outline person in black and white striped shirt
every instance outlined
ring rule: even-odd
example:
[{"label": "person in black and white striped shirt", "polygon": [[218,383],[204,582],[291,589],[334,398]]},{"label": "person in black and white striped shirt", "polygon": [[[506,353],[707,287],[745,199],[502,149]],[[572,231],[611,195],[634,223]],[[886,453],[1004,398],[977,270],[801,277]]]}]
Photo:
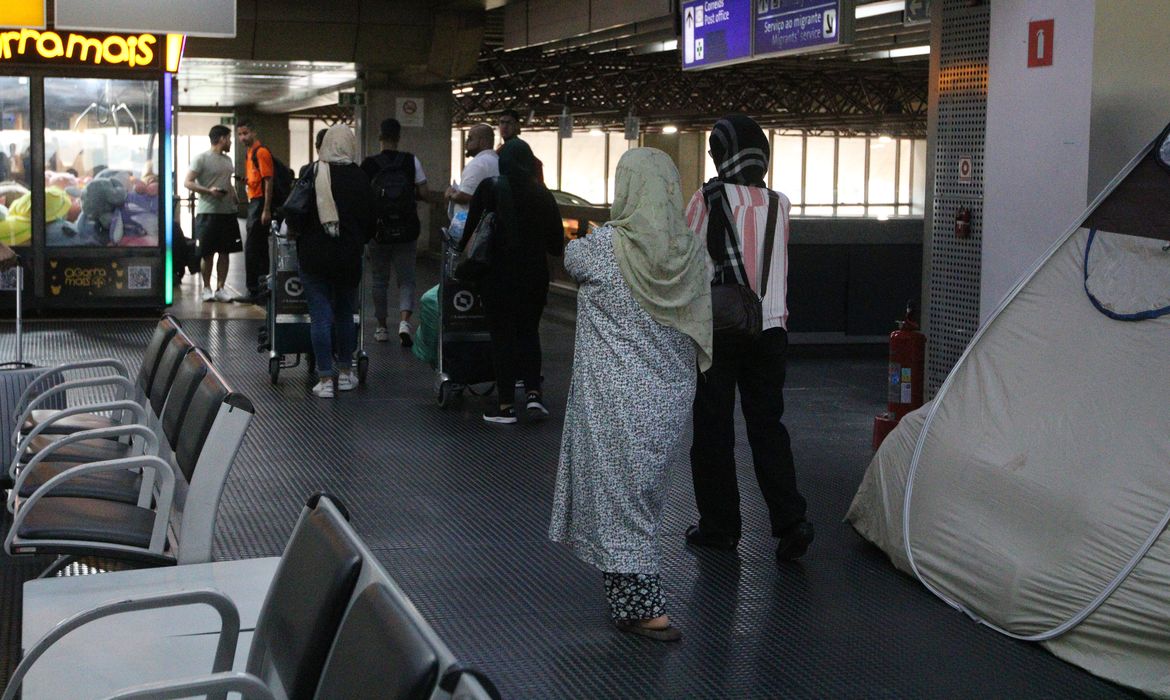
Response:
[{"label": "person in black and white striped shirt", "polygon": [[[813,525],[806,519],[807,505],[797,486],[790,436],[782,421],[784,407],[783,396],[788,341],[786,304],[790,202],[783,194],[770,192],[763,181],[769,162],[768,138],[754,120],[744,115],[730,115],[717,121],[710,138],[710,154],[719,174],[694,194],[687,208],[688,227],[704,240],[711,259],[713,283],[726,281],[749,285],[758,294],[768,280],[762,300],[763,332],[756,340],[716,333],[712,367],[699,381],[693,408],[694,439],[691,451],[691,468],[700,523],[687,529],[686,538],[689,545],[726,549],[736,548],[742,530],[735,462],[734,401],[738,387],[757,479],[769,511],[772,534],[780,540],[775,554],[780,562],[802,557],[815,536]],[[771,256],[765,250],[769,220],[774,221]],[[763,267],[768,260],[767,278]]]}]

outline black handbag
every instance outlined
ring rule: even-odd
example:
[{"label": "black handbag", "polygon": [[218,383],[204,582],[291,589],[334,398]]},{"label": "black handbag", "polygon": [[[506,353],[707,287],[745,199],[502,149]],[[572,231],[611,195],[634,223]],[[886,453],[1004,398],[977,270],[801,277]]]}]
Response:
[{"label": "black handbag", "polygon": [[[724,281],[712,285],[711,292],[713,327],[714,334],[755,339],[762,333],[762,296],[766,294],[775,237],[775,227],[779,204],[777,195],[769,190],[769,202],[764,247],[764,256],[761,289],[759,297],[748,285]],[[745,281],[748,275],[741,262],[740,267]],[[732,245],[739,245],[733,236]]]},{"label": "black handbag", "polygon": [[491,265],[491,250],[496,232],[496,216],[494,212],[485,212],[468,238],[466,244],[458,255],[452,273],[454,278],[458,281],[464,283],[474,283],[483,279]]},{"label": "black handbag", "polygon": [[280,215],[288,226],[289,238],[295,239],[321,226],[319,219],[316,201],[315,183],[317,163],[302,177],[296,180],[287,199],[279,208]]}]

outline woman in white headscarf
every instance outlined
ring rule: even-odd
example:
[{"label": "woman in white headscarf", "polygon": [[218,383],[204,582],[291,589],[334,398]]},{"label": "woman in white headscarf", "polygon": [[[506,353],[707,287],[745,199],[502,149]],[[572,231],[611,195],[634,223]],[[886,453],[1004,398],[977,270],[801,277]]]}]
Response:
[{"label": "woman in white headscarf", "polygon": [[[300,275],[309,308],[312,345],[315,357],[318,381],[311,391],[320,398],[333,398],[335,390],[346,391],[357,387],[358,380],[352,370],[353,355],[356,348],[356,330],[353,321],[362,274],[363,249],[373,232],[376,220],[375,200],[368,178],[357,164],[357,143],[353,131],[345,125],[335,125],[326,132],[319,151],[319,160],[306,175],[314,178],[319,225],[302,232],[297,241]],[[334,337],[336,337],[336,363],[334,357]]]},{"label": "woman in white headscarf", "polygon": [[625,153],[617,165],[612,220],[595,232],[568,245],[564,267],[579,282],[575,351],[549,537],[572,548],[579,558],[601,570],[613,620],[620,630],[662,641],[676,641],[682,634],[670,624],[659,580],[661,554],[659,531],[667,490],[667,469],[676,454],[695,392],[696,364],[703,371],[710,365],[712,334],[710,291],[705,250],[686,226],[678,172],[668,155],[654,148],[637,148]]}]

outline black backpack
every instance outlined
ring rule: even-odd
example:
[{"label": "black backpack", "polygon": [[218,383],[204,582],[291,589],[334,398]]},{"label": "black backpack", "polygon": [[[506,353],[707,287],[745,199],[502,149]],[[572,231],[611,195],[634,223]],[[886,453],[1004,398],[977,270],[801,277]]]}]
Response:
[{"label": "black backpack", "polygon": [[269,152],[273,167],[273,200],[270,204],[271,209],[274,213],[286,200],[291,192],[293,183],[296,178],[293,170],[279,159],[266,146],[262,145],[252,153],[252,162],[254,169],[259,170],[258,151],[262,148]]},{"label": "black backpack", "polygon": [[381,244],[415,241],[420,233],[420,223],[415,202],[415,157],[409,152],[396,152],[392,155],[380,154],[374,158],[380,169],[370,182],[376,198],[377,222],[374,241]]}]

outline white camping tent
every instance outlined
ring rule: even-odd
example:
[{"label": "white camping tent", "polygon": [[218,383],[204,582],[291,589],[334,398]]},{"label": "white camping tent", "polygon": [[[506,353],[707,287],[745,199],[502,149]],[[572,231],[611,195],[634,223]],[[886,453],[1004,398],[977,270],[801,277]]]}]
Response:
[{"label": "white camping tent", "polygon": [[1013,290],[973,340],[932,402],[906,417],[875,454],[846,519],[941,599],[1007,635],[1041,642],[1056,655],[1101,676],[1158,697],[1170,698],[1170,453],[1170,183],[1170,127],[1120,174],[1080,221]]}]

